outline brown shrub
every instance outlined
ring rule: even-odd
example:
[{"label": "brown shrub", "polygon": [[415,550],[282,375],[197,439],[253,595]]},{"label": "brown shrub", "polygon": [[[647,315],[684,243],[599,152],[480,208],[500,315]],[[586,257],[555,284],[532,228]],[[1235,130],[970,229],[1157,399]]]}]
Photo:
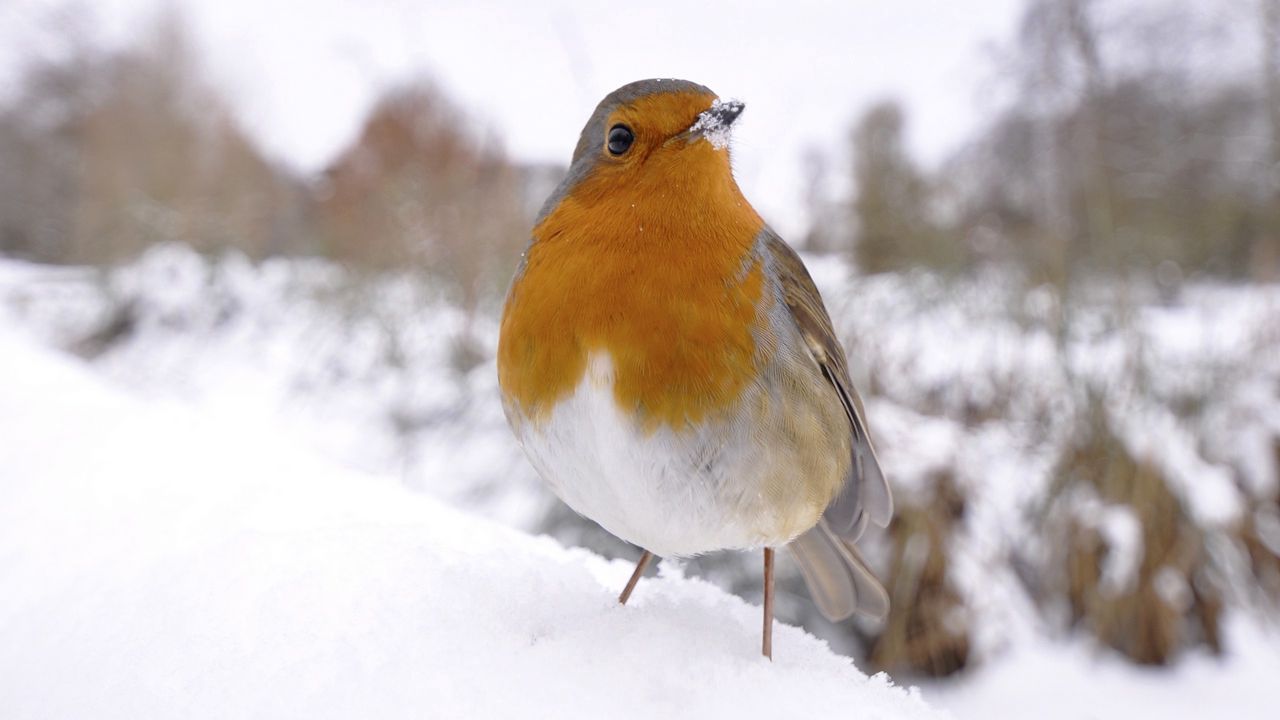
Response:
[{"label": "brown shrub", "polygon": [[[1149,461],[1134,457],[1114,432],[1099,401],[1092,402],[1089,426],[1079,433],[1079,439],[1067,448],[1055,471],[1056,482],[1047,503],[1043,537],[1051,558],[1042,571],[1047,574],[1045,586],[1065,591],[1069,626],[1084,628],[1102,642],[1141,664],[1166,664],[1181,650],[1202,643],[1216,652],[1221,646],[1219,623],[1223,602],[1220,585],[1205,547],[1205,532],[1196,524],[1160,470]],[[1111,554],[1122,551],[1112,546],[1093,518],[1083,514],[1083,497],[1093,497],[1105,504],[1125,508],[1140,525],[1141,555],[1132,574],[1121,587],[1108,587],[1103,576]]]},{"label": "brown shrub", "polygon": [[528,236],[529,220],[522,199],[523,177],[496,147],[468,134],[466,119],[436,89],[422,83],[391,91],[371,112],[357,141],[325,172],[325,186],[318,202],[320,230],[330,255],[350,265],[375,271],[411,268],[423,269],[446,282],[463,306],[469,308],[504,285]]}]

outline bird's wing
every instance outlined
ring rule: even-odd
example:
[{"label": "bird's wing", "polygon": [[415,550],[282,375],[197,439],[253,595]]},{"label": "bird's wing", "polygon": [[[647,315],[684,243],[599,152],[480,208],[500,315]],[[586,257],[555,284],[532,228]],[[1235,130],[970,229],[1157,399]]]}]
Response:
[{"label": "bird's wing", "polygon": [[834,387],[850,422],[852,437],[852,467],[840,492],[824,512],[824,519],[829,529],[842,539],[853,541],[860,536],[868,521],[882,527],[887,526],[892,516],[892,497],[885,477],[880,467],[865,424],[862,403],[848,376],[845,354],[835,334],[819,293],[800,257],[775,233],[767,228],[763,231],[763,251],[777,272],[784,301],[797,328],[826,380]]}]

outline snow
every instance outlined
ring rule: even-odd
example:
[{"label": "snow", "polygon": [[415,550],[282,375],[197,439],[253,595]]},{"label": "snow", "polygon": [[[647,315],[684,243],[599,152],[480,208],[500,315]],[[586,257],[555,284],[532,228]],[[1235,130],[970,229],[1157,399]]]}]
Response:
[{"label": "snow", "polygon": [[1136,407],[1137,403],[1131,401],[1125,409],[1127,413],[1121,428],[1129,446],[1138,456],[1156,464],[1170,481],[1170,486],[1190,510],[1199,524],[1212,526],[1224,526],[1239,519],[1244,509],[1241,495],[1228,468],[1212,465],[1199,456],[1191,433],[1168,412]]},{"label": "snow", "polygon": [[[635,669],[719,653],[714,675],[697,663],[688,670],[774,715],[800,712],[738,682],[803,683],[799,676],[858,676],[797,630],[779,629],[778,660],[767,675],[757,674],[758,610],[664,566],[662,579],[644,582],[628,609],[613,608],[612,599],[630,570],[623,551],[615,563],[511,531],[552,532],[564,543],[594,542],[537,480],[503,420],[493,367],[496,307],[468,317],[408,275],[361,285],[323,261],[203,259],[182,246],[161,246],[108,274],[0,260],[0,541],[0,587],[20,589],[0,602],[0,669],[13,685],[0,685],[0,707],[9,708],[21,687],[26,716],[42,694],[70,704],[41,715],[75,716],[95,701],[145,715],[188,715],[194,697],[237,695],[225,715],[246,714],[278,684],[294,707],[334,706],[333,714],[395,714],[378,706],[356,713],[360,687],[412,705],[527,715],[532,712],[446,673],[436,642],[499,648],[494,666],[516,693],[593,668],[576,709],[616,717],[612,701],[664,715],[678,699],[698,712],[712,702],[662,672],[638,682]],[[1047,550],[1034,520],[1075,417],[1072,382],[1105,382],[1122,401],[1105,407],[1114,431],[1135,456],[1157,465],[1206,533],[1206,551],[1228,559],[1238,552],[1226,530],[1243,509],[1252,514],[1264,544],[1280,548],[1280,520],[1268,498],[1277,486],[1273,440],[1280,435],[1280,359],[1273,319],[1280,308],[1280,287],[1189,283],[1176,303],[1136,302],[1130,326],[1118,325],[1105,302],[1080,306],[1067,369],[1049,327],[1061,300],[1047,287],[1026,296],[1006,277],[949,282],[917,274],[852,279],[844,262],[807,258],[848,349],[855,383],[865,389],[878,449],[903,503],[927,500],[939,477],[950,477],[967,498],[964,516],[949,542],[950,580],[965,600],[973,669],[954,681],[924,684],[924,698],[962,718],[1025,717],[1028,706],[1065,717],[1144,717],[1143,702],[1174,719],[1204,715],[1202,701],[1232,717],[1268,717],[1265,678],[1280,672],[1280,635],[1253,601],[1260,593],[1232,559],[1220,563],[1228,590],[1221,658],[1193,650],[1168,670],[1141,670],[1058,624],[1017,573]],[[1093,498],[1111,590],[1124,587],[1144,546],[1126,509]],[[48,348],[77,348],[121,306],[133,306],[133,330],[86,363]],[[1175,608],[1191,589],[1173,572],[1159,572],[1156,589]],[[143,683],[183,711],[140,707]],[[728,588],[742,570],[689,565]],[[466,339],[477,359],[458,366],[454,349]],[[884,559],[884,537],[868,537],[868,558]],[[834,633],[833,647],[859,652],[846,633]],[[1182,396],[1206,398],[1194,412],[1177,409]],[[783,594],[779,612],[808,603]],[[493,574],[468,577],[462,565]]]},{"label": "snow", "polygon": [[735,118],[741,112],[743,105],[740,101],[732,100],[725,101],[718,98],[713,101],[710,109],[699,116],[697,122],[690,128],[690,132],[701,133],[715,149],[723,149],[729,146],[731,138],[732,119],[726,123],[716,111],[723,107],[729,107]]},{"label": "snow", "polygon": [[1235,720],[1272,720],[1277,710],[1268,690],[1280,675],[1280,653],[1276,648],[1276,635],[1249,623],[1229,622],[1224,630],[1229,644],[1234,648],[1232,655],[1221,659],[1200,652],[1167,668],[1139,668],[1080,642],[1040,641],[1022,645],[958,683],[937,683],[927,689],[930,702],[950,709],[959,718],[978,720],[1034,717],[1038,720],[1091,720],[1103,718],[1231,718]]},{"label": "snow", "polygon": [[271,428],[193,412],[189,406],[135,396],[104,382],[83,361],[38,346],[38,340],[0,323],[0,560],[0,703],[6,718],[65,717],[757,717],[824,716],[841,707],[864,718],[937,718],[917,694],[895,687],[883,676],[867,677],[816,639],[793,627],[777,627],[772,664],[758,656],[759,608],[671,570],[643,582],[626,608],[613,599],[630,567],[460,513],[388,479],[342,469],[281,439]]},{"label": "snow", "polygon": [[1108,595],[1119,595],[1132,590],[1143,556],[1142,525],[1130,506],[1110,504],[1099,508],[1095,517],[1097,526],[1105,540],[1107,551],[1103,564],[1101,580],[1102,592]]},{"label": "snow", "polygon": [[137,260],[102,277],[9,261],[0,262],[0,324],[8,318],[56,347],[78,347],[119,308],[131,309],[132,333],[94,358],[93,366],[117,383],[149,398],[198,407],[200,413],[234,424],[247,424],[305,446],[333,462],[374,474],[394,475],[407,485],[527,531],[553,497],[546,493],[507,429],[491,362],[460,371],[451,367],[451,353],[467,332],[490,358],[497,327],[485,317],[469,319],[412,277],[391,278],[370,287],[352,283],[334,266],[323,262],[272,260],[256,266],[234,253],[213,264],[181,245],[158,245]]}]

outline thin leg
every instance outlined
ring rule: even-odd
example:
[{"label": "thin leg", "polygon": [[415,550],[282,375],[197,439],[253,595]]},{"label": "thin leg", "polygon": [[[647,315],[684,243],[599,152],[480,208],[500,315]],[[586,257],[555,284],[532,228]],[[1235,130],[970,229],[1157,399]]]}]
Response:
[{"label": "thin leg", "polygon": [[763,631],[762,652],[765,657],[772,659],[772,640],[774,585],[773,579],[774,559],[774,548],[765,547],[764,552],[764,572]]},{"label": "thin leg", "polygon": [[625,605],[632,593],[652,556],[652,553],[646,550],[640,558],[630,579],[619,597],[619,603]]}]

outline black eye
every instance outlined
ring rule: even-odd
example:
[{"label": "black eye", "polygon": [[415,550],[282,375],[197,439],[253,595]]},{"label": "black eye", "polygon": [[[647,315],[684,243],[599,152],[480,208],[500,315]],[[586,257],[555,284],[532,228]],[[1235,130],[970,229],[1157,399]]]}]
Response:
[{"label": "black eye", "polygon": [[609,152],[613,155],[618,156],[624,154],[632,144],[634,140],[633,132],[625,125],[620,124],[612,127],[609,132],[607,145]]}]

